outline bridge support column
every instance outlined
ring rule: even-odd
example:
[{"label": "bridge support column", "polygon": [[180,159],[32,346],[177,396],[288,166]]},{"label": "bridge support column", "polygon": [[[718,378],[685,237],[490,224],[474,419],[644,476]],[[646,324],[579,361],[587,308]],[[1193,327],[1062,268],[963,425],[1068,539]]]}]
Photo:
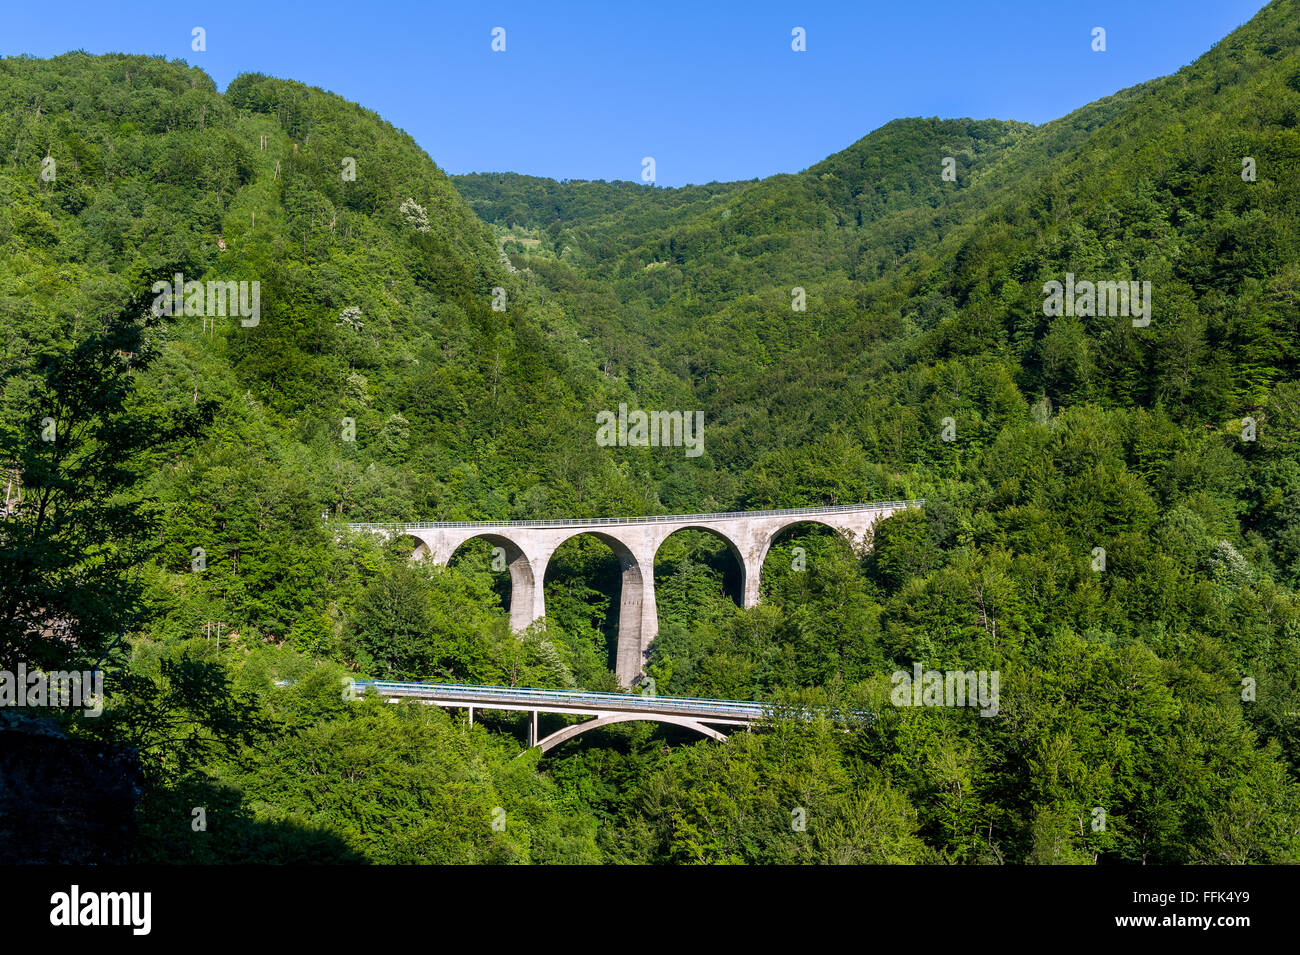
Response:
[{"label": "bridge support column", "polygon": [[523,631],[534,622],[545,616],[545,604],[544,589],[541,581],[535,577],[526,559],[522,557],[523,566],[517,567],[515,562],[510,563],[511,587],[509,611],[511,629],[515,631]]},{"label": "bridge support column", "polygon": [[545,561],[541,562],[540,572],[535,571],[534,561],[520,548],[507,548],[508,569],[511,577],[510,614],[510,625],[512,630],[521,631],[545,615],[545,606],[543,580]]},{"label": "bridge support column", "polygon": [[763,553],[746,553],[743,558],[742,567],[742,607],[748,609],[756,607],[759,603],[761,582],[761,574],[763,563]]},{"label": "bridge support column", "polygon": [[616,673],[622,685],[631,686],[639,682],[643,674],[646,657],[650,645],[657,636],[658,625],[654,586],[654,549],[646,548],[637,553],[633,552],[621,558],[623,566],[616,661]]}]

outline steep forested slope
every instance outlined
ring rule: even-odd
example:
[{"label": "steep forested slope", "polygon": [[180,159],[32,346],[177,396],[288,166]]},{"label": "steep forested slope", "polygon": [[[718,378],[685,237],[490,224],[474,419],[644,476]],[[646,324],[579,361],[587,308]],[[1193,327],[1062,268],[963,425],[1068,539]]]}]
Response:
[{"label": "steep forested slope", "polygon": [[[411,140],[353,104],[297,84],[247,75],[235,81],[222,97],[200,71],[147,58],[70,55],[49,61],[5,60],[3,135],[9,157],[4,212],[6,322],[24,337],[50,334],[48,311],[67,323],[180,272],[188,279],[257,280],[261,283],[261,323],[179,321],[169,324],[164,386],[192,395],[186,375],[235,419],[248,416],[241,393],[250,392],[277,432],[316,449],[316,479],[336,512],[362,518],[494,512],[503,517],[529,509],[514,496],[542,482],[564,510],[604,511],[636,493],[611,470],[612,494],[591,485],[565,492],[561,448],[535,439],[540,430],[574,441],[573,428],[554,429],[556,419],[583,424],[608,403],[592,356],[558,314],[530,298],[501,264],[491,235]],[[354,419],[359,439],[350,445],[339,438],[343,418]],[[495,287],[505,288],[505,311],[492,310]],[[51,181],[39,177],[46,155],[56,163]],[[408,199],[423,212],[403,212]]]},{"label": "steep forested slope", "polygon": [[[220,94],[202,71],[148,57],[67,55],[50,60],[0,60],[0,304],[7,515],[0,526],[3,661],[89,665],[106,650],[115,707],[84,729],[139,748],[151,781],[143,818],[164,818],[172,799],[185,801],[245,745],[269,728],[257,699],[228,685],[220,659],[241,660],[254,648],[280,646],[324,660],[349,658],[376,672],[423,672],[490,682],[574,680],[568,666],[582,661],[598,683],[606,672],[600,645],[555,646],[509,635],[486,559],[430,582],[363,534],[355,539],[324,521],[642,511],[656,507],[643,460],[618,461],[590,442],[594,412],[620,400],[564,315],[537,299],[502,265],[493,237],[411,139],[356,105],[295,83],[245,75]],[[156,281],[258,282],[257,315],[152,314]],[[236,792],[221,858],[236,858],[257,826]],[[386,739],[393,727],[343,714],[325,736]],[[311,851],[313,829],[288,819],[266,852]],[[442,831],[432,852],[445,860],[477,858],[473,844]],[[473,789],[484,778],[468,766],[495,759],[481,738],[456,769]],[[525,828],[494,859],[538,858]],[[270,688],[272,671],[243,668],[257,694]],[[194,733],[179,751],[161,727],[180,725]],[[408,602],[403,620],[386,613],[395,592]],[[40,638],[51,621],[72,643]],[[329,717],[317,707],[299,718],[304,727]],[[545,791],[524,812],[549,813]]]}]

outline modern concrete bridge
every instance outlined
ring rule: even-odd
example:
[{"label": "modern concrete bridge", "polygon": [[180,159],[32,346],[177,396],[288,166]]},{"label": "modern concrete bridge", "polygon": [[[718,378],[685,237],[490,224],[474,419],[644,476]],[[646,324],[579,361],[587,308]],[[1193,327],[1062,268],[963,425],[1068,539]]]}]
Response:
[{"label": "modern concrete bridge", "polygon": [[[529,688],[359,680],[351,683],[358,693],[373,692],[388,700],[417,699],[430,705],[467,709],[471,726],[475,709],[509,710],[530,712],[529,746],[546,752],[565,741],[595,728],[621,722],[645,720],[683,726],[722,742],[728,737],[713,726],[747,727],[757,720],[776,714],[770,704],[629,694],[535,689]],[[568,725],[540,739],[538,735],[538,713],[555,713],[595,717],[584,722]]]},{"label": "modern concrete bridge", "polygon": [[691,529],[708,531],[723,539],[736,558],[742,574],[743,607],[758,605],[762,564],[777,536],[792,526],[804,523],[820,523],[843,535],[859,553],[869,549],[875,524],[905,508],[922,505],[924,501],[891,501],[856,505],[636,518],[376,524],[350,524],[350,528],[391,536],[409,536],[418,542],[413,557],[446,565],[458,548],[471,539],[483,539],[502,550],[511,576],[510,623],[517,631],[546,616],[543,585],[546,567],[555,550],[570,537],[589,533],[607,544],[619,558],[622,574],[616,673],[625,686],[639,680],[650,643],[656,638],[658,627],[654,587],[654,557],[665,540],[678,531]]}]

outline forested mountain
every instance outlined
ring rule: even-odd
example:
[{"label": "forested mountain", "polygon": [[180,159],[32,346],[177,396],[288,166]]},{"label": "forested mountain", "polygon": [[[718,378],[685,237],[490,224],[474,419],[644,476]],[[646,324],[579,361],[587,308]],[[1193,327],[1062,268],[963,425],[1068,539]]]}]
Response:
[{"label": "forested mountain", "polygon": [[[1295,862],[1300,851],[1300,228],[1300,0],[1277,0],[1192,65],[1041,126],[989,120],[898,119],[805,171],[758,181],[671,189],[490,174],[447,178],[408,137],[354,104],[296,83],[248,74],[220,93],[202,71],[149,57],[76,55],[0,59],[0,319],[5,330],[0,448],[23,498],[0,523],[1,660],[86,666],[108,653],[110,706],[103,719],[68,719],[65,731],[137,746],[147,775],[139,858],[592,862]],[[547,581],[547,625],[512,635],[484,547],[443,569],[408,564],[409,549],[347,532],[345,520],[559,517],[797,506],[901,497],[927,502],[882,524],[865,559],[809,528],[773,548],[758,609],[738,609],[729,553],[705,536],[674,536],[656,564],[660,632],[648,670],[660,693],[842,704],[877,716],[847,733],[826,722],[780,721],[719,746],[625,725],[519,760],[508,718],[469,729],[435,708],[344,702],[337,689],[343,674],[607,689],[618,561],[589,536],[564,546]],[[619,404],[705,412],[705,453],[598,446],[594,413]],[[1000,714],[890,705],[890,673],[913,666],[1001,673]],[[150,314],[151,287],[179,272],[188,280],[261,281],[259,321]],[[1149,287],[1150,315],[1049,306],[1050,282]],[[212,839],[192,840],[184,812],[215,806]],[[518,824],[490,828],[494,806]]]},{"label": "forested mountain", "polygon": [[559,255],[574,254],[572,246],[566,254],[561,239],[577,239],[577,234],[565,227],[580,228],[588,241],[581,241],[582,249],[592,256],[609,256],[612,246],[626,247],[637,244],[646,233],[667,226],[695,206],[709,205],[741,188],[745,183],[718,183],[669,189],[652,188],[646,184],[621,181],[557,181],[511,173],[477,173],[451,177],[454,185],[482,220],[502,227],[547,230],[549,246]]}]

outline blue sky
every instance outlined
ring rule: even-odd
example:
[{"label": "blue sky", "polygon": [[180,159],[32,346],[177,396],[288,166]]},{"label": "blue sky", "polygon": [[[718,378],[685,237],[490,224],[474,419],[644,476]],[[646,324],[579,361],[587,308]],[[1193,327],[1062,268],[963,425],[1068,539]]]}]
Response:
[{"label": "blue sky", "polygon": [[[241,72],[262,72],[325,88],[364,105],[409,133],[448,172],[511,171],[558,178],[639,179],[642,157],[654,156],[660,185],[760,177],[805,168],[898,116],[979,117],[1044,122],[1124,87],[1178,70],[1257,12],[1262,0],[1046,0],[886,2],[680,3],[675,2],[517,3],[319,2],[225,0],[198,4],[126,1],[9,3],[0,22],[0,54],[50,56],[71,50],[157,54],[202,67],[222,89]],[[807,52],[791,51],[792,28],[806,29]],[[206,52],[191,51],[191,30],[206,29]],[[1093,53],[1091,33],[1105,27],[1108,51]],[[491,51],[492,29],[506,29],[506,52]]]}]

